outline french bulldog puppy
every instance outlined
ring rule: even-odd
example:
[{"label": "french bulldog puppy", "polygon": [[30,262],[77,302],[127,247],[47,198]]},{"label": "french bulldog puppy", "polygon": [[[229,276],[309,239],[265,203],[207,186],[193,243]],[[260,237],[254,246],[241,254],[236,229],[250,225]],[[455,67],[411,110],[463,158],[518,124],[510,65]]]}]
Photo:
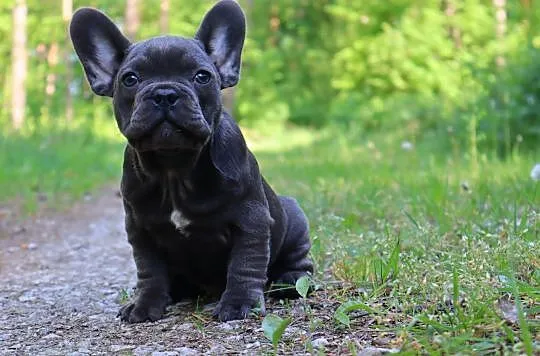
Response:
[{"label": "french bulldog puppy", "polygon": [[307,218],[294,198],[276,195],[261,175],[256,159],[247,147],[239,127],[222,106],[221,89],[234,86],[239,80],[241,57],[245,34],[245,20],[243,12],[235,1],[225,0],[217,3],[205,16],[194,38],[160,36],[132,44],[104,13],[90,8],[79,9],[74,15],[70,27],[71,39],[93,92],[98,95],[112,97],[115,115],[119,129],[126,139],[121,190],[125,212],[125,226],[136,264],[138,281],[134,300],[120,309],[119,318],[130,323],[159,320],[168,304],[183,298],[210,293],[221,296],[213,314],[222,321],[246,318],[253,307],[265,312],[263,290],[271,283],[294,284],[298,278],[312,272],[313,267],[308,255],[310,244]]}]

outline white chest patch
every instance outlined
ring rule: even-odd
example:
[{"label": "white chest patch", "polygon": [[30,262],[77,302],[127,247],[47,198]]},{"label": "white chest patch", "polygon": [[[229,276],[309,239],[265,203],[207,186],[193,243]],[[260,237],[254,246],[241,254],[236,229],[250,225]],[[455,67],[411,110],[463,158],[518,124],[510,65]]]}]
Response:
[{"label": "white chest patch", "polygon": [[177,230],[182,231],[190,224],[190,222],[181,212],[177,210],[173,210],[171,214],[170,219],[173,224],[176,228]]}]

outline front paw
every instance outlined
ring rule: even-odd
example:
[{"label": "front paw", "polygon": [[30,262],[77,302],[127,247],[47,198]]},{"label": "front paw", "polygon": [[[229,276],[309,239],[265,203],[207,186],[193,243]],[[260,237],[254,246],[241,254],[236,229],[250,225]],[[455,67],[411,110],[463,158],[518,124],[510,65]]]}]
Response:
[{"label": "front paw", "polygon": [[161,319],[165,311],[167,303],[163,300],[159,301],[150,301],[139,298],[134,301],[121,307],[117,315],[123,321],[130,323],[138,323],[148,321],[152,322]]},{"label": "front paw", "polygon": [[228,297],[224,294],[216,307],[213,314],[222,322],[234,320],[246,319],[251,311],[256,311],[263,316],[266,314],[263,292],[261,291],[254,297],[250,298]]}]

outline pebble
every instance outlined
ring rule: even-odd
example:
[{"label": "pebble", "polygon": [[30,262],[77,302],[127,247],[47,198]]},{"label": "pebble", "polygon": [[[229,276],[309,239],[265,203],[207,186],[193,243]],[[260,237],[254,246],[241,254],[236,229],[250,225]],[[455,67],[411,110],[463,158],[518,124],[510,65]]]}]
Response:
[{"label": "pebble", "polygon": [[173,349],[178,353],[179,356],[188,356],[197,355],[200,353],[196,350],[188,347],[182,347],[180,348]]},{"label": "pebble", "polygon": [[323,337],[321,337],[312,341],[312,346],[315,348],[320,348],[325,346],[329,343],[327,339]]},{"label": "pebble", "polygon": [[261,345],[259,341],[256,341],[256,342],[248,344],[245,345],[245,348],[248,349],[253,348],[257,348],[261,346],[259,345]]},{"label": "pebble", "polygon": [[111,345],[109,349],[109,351],[113,352],[117,352],[131,350],[135,347],[134,346],[128,345]]}]

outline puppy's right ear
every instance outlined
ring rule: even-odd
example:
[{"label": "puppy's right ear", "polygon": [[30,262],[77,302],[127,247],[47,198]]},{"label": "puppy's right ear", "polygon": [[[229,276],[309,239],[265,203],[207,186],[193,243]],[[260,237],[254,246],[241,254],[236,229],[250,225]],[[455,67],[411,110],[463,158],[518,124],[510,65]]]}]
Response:
[{"label": "puppy's right ear", "polygon": [[113,85],[115,76],[124,57],[126,49],[130,46],[129,40],[123,36],[115,24],[105,15],[99,11],[91,8],[81,8],[74,13],[70,26],[70,35],[76,52],[82,64],[88,80],[92,89],[97,95],[106,96],[113,96]]}]

